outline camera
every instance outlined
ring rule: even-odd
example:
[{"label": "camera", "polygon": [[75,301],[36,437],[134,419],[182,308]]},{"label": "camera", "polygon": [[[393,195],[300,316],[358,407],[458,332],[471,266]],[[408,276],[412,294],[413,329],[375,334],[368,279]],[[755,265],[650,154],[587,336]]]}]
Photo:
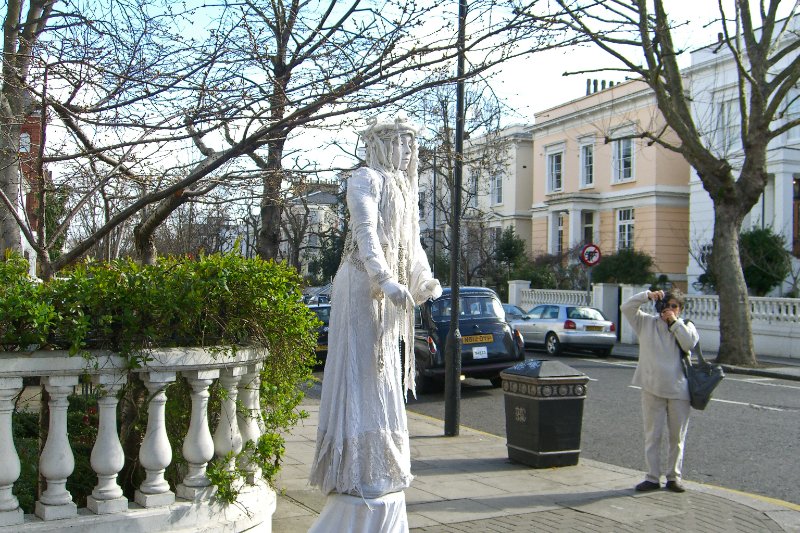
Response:
[{"label": "camera", "polygon": [[667,303],[664,298],[657,300],[654,301],[655,311],[656,309],[657,314],[661,314],[663,311],[667,306]]}]

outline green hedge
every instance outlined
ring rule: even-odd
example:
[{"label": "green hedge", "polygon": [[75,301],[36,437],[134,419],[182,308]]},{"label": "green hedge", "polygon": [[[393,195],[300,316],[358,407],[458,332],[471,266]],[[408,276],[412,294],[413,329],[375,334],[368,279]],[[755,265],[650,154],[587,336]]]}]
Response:
[{"label": "green hedge", "polygon": [[[246,259],[234,254],[218,254],[196,258],[165,258],[154,266],[143,266],[127,260],[83,263],[47,282],[42,282],[28,278],[26,262],[18,256],[10,255],[0,262],[0,351],[67,349],[72,354],[91,358],[91,349],[108,349],[127,357],[131,370],[146,365],[149,351],[158,348],[188,346],[230,350],[245,345],[270,350],[261,373],[261,413],[265,434],[255,446],[260,465],[268,481],[277,473],[283,453],[282,433],[306,414],[296,409],[303,397],[302,386],[310,381],[315,355],[317,318],[302,302],[299,275],[286,265],[258,259]],[[176,457],[176,472],[180,470],[179,443],[188,428],[189,387],[181,380],[168,389],[168,429]],[[220,392],[218,387],[212,387],[211,407],[218,405]],[[235,493],[220,487],[220,493],[228,502],[235,498]],[[146,405],[142,405],[138,424],[142,429],[146,419]],[[86,495],[77,490],[72,494],[78,502]],[[73,449],[85,443],[72,439]],[[128,387],[138,386],[133,376]],[[76,464],[76,477],[83,477]],[[173,485],[179,476],[170,479]],[[29,447],[18,441],[27,451]]]}]

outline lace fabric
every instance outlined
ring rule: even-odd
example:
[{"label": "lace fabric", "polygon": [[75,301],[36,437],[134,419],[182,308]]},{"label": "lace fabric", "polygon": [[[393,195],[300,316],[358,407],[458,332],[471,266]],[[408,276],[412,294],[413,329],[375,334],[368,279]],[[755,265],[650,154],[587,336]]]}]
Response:
[{"label": "lace fabric", "polygon": [[[403,173],[390,173],[363,168],[355,172],[348,185],[347,202],[351,217],[351,232],[346,242],[343,260],[333,282],[328,351],[323,386],[316,450],[309,482],[326,493],[335,492],[371,498],[407,488],[412,480],[405,409],[405,385],[414,391],[413,310],[410,306],[396,307],[379,289],[379,283],[389,277],[407,285],[416,301],[422,300],[423,284],[433,279],[427,261],[419,243],[419,234],[415,224],[418,213],[412,183],[404,193],[399,178],[407,179]],[[406,340],[405,367],[401,364],[399,348],[401,338]]]}]

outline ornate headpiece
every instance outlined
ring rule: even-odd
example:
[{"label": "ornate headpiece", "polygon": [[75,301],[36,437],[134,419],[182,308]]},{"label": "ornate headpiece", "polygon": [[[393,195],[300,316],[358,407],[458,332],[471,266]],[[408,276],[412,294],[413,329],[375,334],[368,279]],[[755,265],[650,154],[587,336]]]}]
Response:
[{"label": "ornate headpiece", "polygon": [[367,143],[373,135],[381,139],[391,139],[398,135],[406,134],[417,135],[418,129],[408,121],[407,117],[398,116],[393,120],[380,121],[375,117],[368,120],[368,127],[359,133],[360,137]]}]

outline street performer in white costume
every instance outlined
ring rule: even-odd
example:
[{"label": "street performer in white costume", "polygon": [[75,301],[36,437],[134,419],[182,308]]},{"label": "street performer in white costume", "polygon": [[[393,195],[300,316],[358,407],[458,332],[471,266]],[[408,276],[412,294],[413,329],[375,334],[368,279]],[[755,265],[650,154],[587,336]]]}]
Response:
[{"label": "street performer in white costume", "polygon": [[329,496],[326,505],[310,532],[400,533],[408,531],[404,491],[411,483],[409,437],[404,403],[407,389],[414,391],[414,305],[441,295],[440,284],[432,275],[426,256],[420,244],[419,223],[416,131],[403,118],[388,122],[373,123],[360,134],[366,148],[366,166],[356,170],[347,182],[347,206],[351,217],[341,264],[333,282],[328,352],[323,382],[315,456],[311,468],[310,483]]}]

